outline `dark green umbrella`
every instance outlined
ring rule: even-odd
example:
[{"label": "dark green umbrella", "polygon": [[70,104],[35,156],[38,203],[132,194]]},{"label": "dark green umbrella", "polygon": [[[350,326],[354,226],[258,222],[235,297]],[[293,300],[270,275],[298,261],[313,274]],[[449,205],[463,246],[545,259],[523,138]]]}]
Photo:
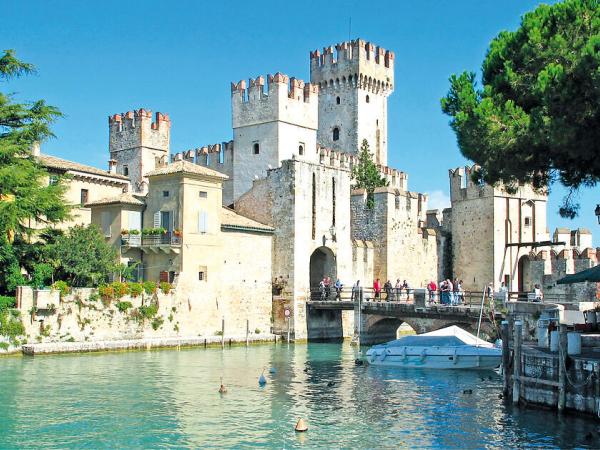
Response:
[{"label": "dark green umbrella", "polygon": [[574,274],[568,275],[558,280],[556,284],[569,284],[583,282],[600,282],[600,265],[578,272]]}]

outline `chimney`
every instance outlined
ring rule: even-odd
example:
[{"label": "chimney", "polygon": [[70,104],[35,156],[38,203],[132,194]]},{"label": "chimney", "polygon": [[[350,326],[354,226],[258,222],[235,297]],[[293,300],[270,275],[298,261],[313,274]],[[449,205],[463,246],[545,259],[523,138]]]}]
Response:
[{"label": "chimney", "polygon": [[112,174],[116,174],[116,171],[117,161],[113,159],[111,159],[108,161],[109,167],[109,173]]},{"label": "chimney", "polygon": [[31,152],[34,157],[39,157],[41,152],[40,147],[40,143],[39,141],[35,141],[32,145],[31,148]]}]

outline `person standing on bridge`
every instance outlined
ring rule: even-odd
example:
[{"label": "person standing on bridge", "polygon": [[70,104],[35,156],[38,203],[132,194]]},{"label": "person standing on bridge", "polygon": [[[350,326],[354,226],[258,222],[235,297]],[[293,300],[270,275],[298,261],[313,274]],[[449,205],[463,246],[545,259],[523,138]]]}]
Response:
[{"label": "person standing on bridge", "polygon": [[341,294],[343,286],[339,278],[336,281],[335,286],[336,296],[336,300],[341,300]]},{"label": "person standing on bridge", "polygon": [[393,289],[392,284],[390,280],[387,280],[385,284],[384,285],[384,289],[386,293],[386,301],[388,301],[388,302],[393,300],[392,296],[393,294]]},{"label": "person standing on bridge", "polygon": [[437,286],[435,282],[432,279],[427,286],[427,288],[429,296],[429,301],[430,303],[434,303],[435,299],[435,295],[437,290]]},{"label": "person standing on bridge", "polygon": [[373,285],[374,295],[374,300],[381,300],[381,288],[380,279],[378,278],[374,281]]},{"label": "person standing on bridge", "polygon": [[403,285],[399,278],[398,278],[396,283],[395,286],[395,293],[396,301],[400,301],[401,299],[401,294],[403,286]]},{"label": "person standing on bridge", "polygon": [[353,285],[352,290],[352,300],[358,302],[360,297],[360,288],[361,290],[360,284],[360,280],[357,280],[355,284]]}]

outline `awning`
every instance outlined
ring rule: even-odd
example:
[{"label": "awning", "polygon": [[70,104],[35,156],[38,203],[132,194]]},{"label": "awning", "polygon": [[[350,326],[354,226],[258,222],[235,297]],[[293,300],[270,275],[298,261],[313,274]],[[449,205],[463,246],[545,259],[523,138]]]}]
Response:
[{"label": "awning", "polygon": [[568,275],[558,280],[556,284],[568,284],[584,282],[600,282],[600,265],[578,272],[574,274]]}]

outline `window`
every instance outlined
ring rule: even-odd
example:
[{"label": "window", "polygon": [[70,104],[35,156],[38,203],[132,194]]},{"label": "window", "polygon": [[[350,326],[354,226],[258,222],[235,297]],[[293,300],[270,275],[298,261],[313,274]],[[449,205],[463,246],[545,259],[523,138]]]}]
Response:
[{"label": "window", "polygon": [[105,237],[110,237],[111,235],[111,224],[112,220],[111,215],[109,211],[102,211],[101,216],[101,225],[102,231]]},{"label": "window", "polygon": [[369,95],[366,95],[366,103],[369,103],[370,101]]},{"label": "window", "polygon": [[200,281],[204,281],[205,279],[205,273],[201,271],[202,272],[198,272],[198,280]]},{"label": "window", "polygon": [[49,178],[49,185],[56,185],[58,182],[58,176],[56,175],[50,175]]},{"label": "window", "polygon": [[335,228],[336,222],[336,187],[335,178],[332,178],[332,226],[334,226]]},{"label": "window", "polygon": [[302,143],[301,142],[298,148],[299,154],[299,155],[303,155],[304,153],[304,144]]},{"label": "window", "polygon": [[169,197],[169,191],[164,191],[162,192],[163,196],[164,197]]},{"label": "window", "polygon": [[336,126],[333,130],[333,141],[338,141],[339,139],[339,128],[337,127]]},{"label": "window", "polygon": [[198,233],[204,234],[208,232],[208,213],[205,211],[199,211],[198,216],[198,228],[197,226]]},{"label": "window", "polygon": [[127,165],[124,165],[123,168],[123,174],[124,176],[128,176],[129,174],[129,170]]},{"label": "window", "polygon": [[312,175],[312,239],[314,240],[316,237],[316,177],[314,173]]},{"label": "window", "polygon": [[198,280],[201,281],[207,281],[207,267],[205,266],[199,266],[198,271],[199,269],[198,276]]},{"label": "window", "polygon": [[200,191],[199,193],[199,197],[202,198],[207,198],[207,192],[205,191]]},{"label": "window", "polygon": [[339,96],[336,98],[336,103],[338,106],[341,102],[341,100]]},{"label": "window", "polygon": [[254,143],[253,146],[253,154],[258,155],[260,151],[260,148],[259,143]]},{"label": "window", "polygon": [[170,211],[161,211],[160,214],[160,226],[168,231],[172,231],[173,227],[172,226],[171,215]]},{"label": "window", "polygon": [[88,203],[89,197],[89,193],[88,189],[81,189],[80,196],[80,204],[82,205],[86,205],[84,204]]},{"label": "window", "polygon": [[131,230],[141,230],[141,212],[137,211],[128,211],[128,229]]},{"label": "window", "polygon": [[525,227],[530,227],[531,225],[531,217],[525,217],[524,222]]}]

